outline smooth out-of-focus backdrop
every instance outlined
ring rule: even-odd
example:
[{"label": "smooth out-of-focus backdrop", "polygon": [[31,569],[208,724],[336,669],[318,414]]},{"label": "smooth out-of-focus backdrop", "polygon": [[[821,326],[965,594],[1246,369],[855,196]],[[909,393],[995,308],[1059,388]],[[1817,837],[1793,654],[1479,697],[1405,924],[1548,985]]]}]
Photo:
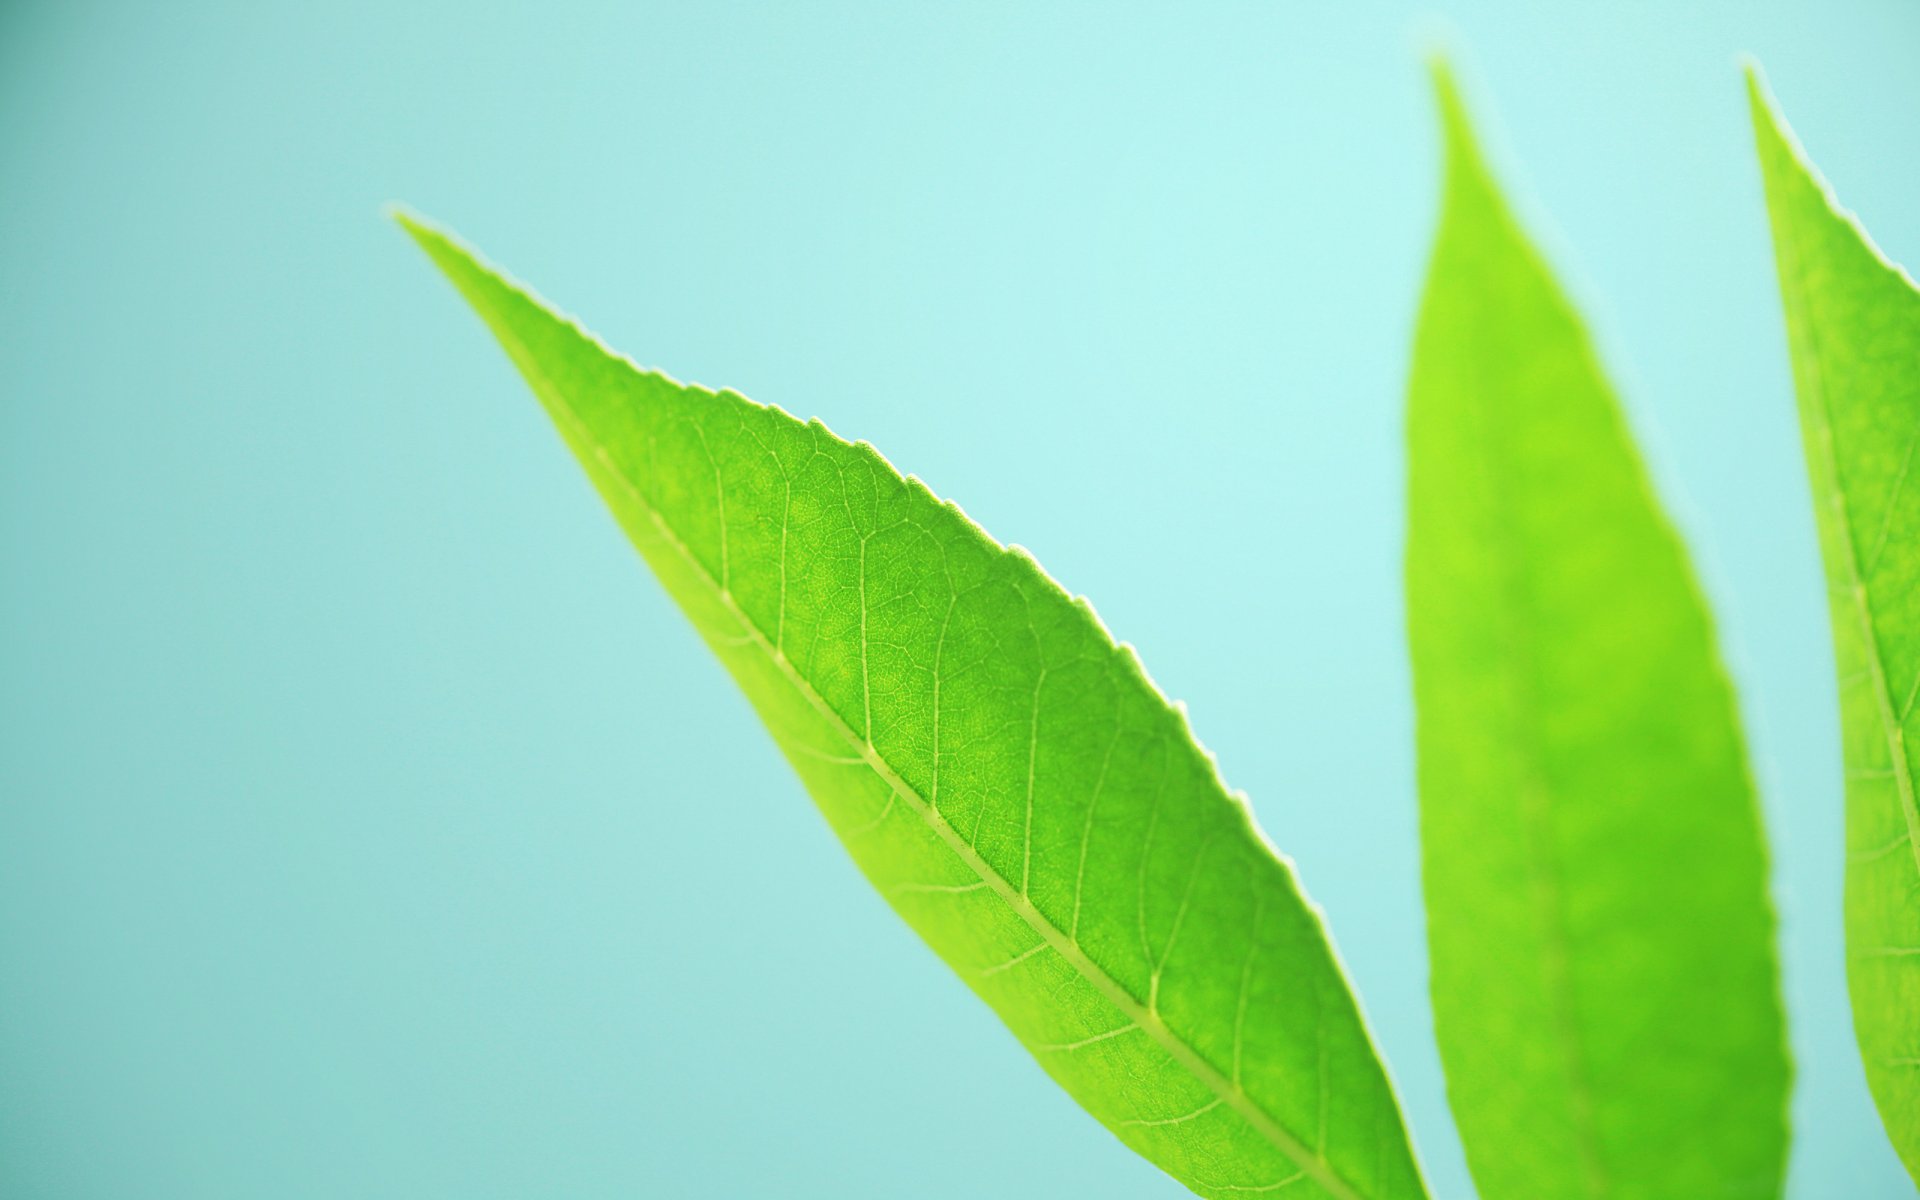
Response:
[{"label": "smooth out-of-focus backdrop", "polygon": [[1896,259],[1920,262],[1920,6],[1884,3],[927,4],[7,3],[0,7],[0,1195],[36,1197],[1166,1197],[1183,1194],[1069,1102],[858,877],[740,699],[622,540],[499,351],[380,208],[400,199],[450,224],[643,362],[770,401],[868,440],[1085,594],[1177,699],[1324,908],[1394,1072],[1438,1197],[1471,1194],[1428,1025],[1400,576],[1403,372],[1437,194],[1436,132],[1421,59],[1436,41],[1456,47],[1506,177],[1592,318],[1665,493],[1701,561],[1742,697],[1772,836],[1797,1071],[1794,1197],[1911,1197],[1868,1103],[1848,1026],[1839,937],[1840,775],[1826,618],[1737,52],[1756,53],[1814,156]]}]

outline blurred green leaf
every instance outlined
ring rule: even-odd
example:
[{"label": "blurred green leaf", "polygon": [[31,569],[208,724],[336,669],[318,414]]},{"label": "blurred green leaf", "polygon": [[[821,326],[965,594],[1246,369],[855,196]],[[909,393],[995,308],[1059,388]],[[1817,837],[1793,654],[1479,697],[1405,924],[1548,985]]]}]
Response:
[{"label": "blurred green leaf", "polygon": [[1557,1197],[1773,1197],[1781,1192],[1789,1085],[1762,833],[1729,685],[1685,550],[1657,503],[1623,417],[1579,318],[1502,199],[1475,145],[1455,85],[1443,69],[1437,80],[1447,144],[1444,207],[1418,326],[1409,397],[1410,527],[1406,571],[1417,710],[1423,863],[1436,1026],[1452,1103],[1474,1176],[1487,1200]]},{"label": "blurred green leaf", "polygon": [[1915,797],[1920,777],[1906,743],[1920,728],[1920,489],[1911,478],[1920,437],[1920,293],[1901,269],[1887,260],[1827,189],[1773,106],[1757,71],[1748,71],[1749,94],[1773,230],[1806,453],[1823,553],[1838,674],[1844,746],[1847,846],[1845,909],[1849,991],[1869,1085],[1891,1139],[1916,1182],[1920,1180],[1920,819]]},{"label": "blurred green leaf", "polygon": [[[860,867],[897,911],[997,1013],[1046,1071],[1126,1144],[1205,1197],[1419,1198],[1425,1194],[1390,1087],[1317,916],[1174,707],[1154,688],[1129,648],[1116,645],[1084,600],[1072,600],[1022,551],[1005,548],[871,449],[734,394],[689,387],[620,359],[428,224],[401,220],[494,330],[638,549],[743,689]],[[714,863],[715,887],[756,887]],[[744,804],[740,797],[687,798],[688,803]]]}]

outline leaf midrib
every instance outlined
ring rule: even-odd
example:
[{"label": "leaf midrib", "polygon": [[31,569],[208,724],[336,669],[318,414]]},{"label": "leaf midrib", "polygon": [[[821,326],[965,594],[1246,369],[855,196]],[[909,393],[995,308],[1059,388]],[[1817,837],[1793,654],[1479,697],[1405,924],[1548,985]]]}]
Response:
[{"label": "leaf midrib", "polygon": [[[580,445],[586,446],[631,502],[649,518],[664,539],[774,665],[789,685],[834,729],[867,766],[883,779],[972,871],[1122,1014],[1148,1033],[1176,1061],[1337,1200],[1369,1200],[1316,1153],[1171,1030],[1150,1007],[1142,1003],[1087,956],[1081,948],[995,870],[909,785],[868,740],[858,735],[797,670],[792,662],[736,603],[729,589],[720,585],[622,467],[607,452],[514,334],[506,333],[523,351],[514,356],[526,372],[538,377],[539,390],[554,400],[552,411],[565,422]],[[588,335],[586,340],[630,370],[646,373]]]},{"label": "leaf midrib", "polygon": [[[1533,654],[1528,653],[1525,667],[1503,672],[1511,706],[1509,727],[1520,759],[1518,788],[1525,839],[1530,851],[1534,906],[1545,945],[1542,959],[1555,1036],[1568,1077],[1570,1108],[1586,1191],[1595,1200],[1607,1195],[1609,1175],[1601,1147],[1594,1108],[1591,1069],[1579,1027],[1577,990],[1573,975],[1572,935],[1557,847],[1557,809],[1540,730],[1530,715],[1538,711]],[[1502,569],[1510,644],[1530,647],[1530,636],[1516,632],[1518,627],[1532,628],[1527,618],[1535,609],[1524,583],[1514,578],[1514,569]],[[1509,522],[1496,515],[1493,522],[1501,539],[1517,550],[1523,540]],[[1490,452],[1484,458],[1492,473],[1503,474]],[[1474,406],[1484,419],[1483,406]]]},{"label": "leaf midrib", "polygon": [[[1531,634],[1539,608],[1515,564],[1527,562],[1532,555],[1508,505],[1496,502],[1489,506],[1491,525],[1508,552],[1498,575],[1507,644],[1521,648],[1522,663],[1501,673],[1508,695],[1512,744],[1517,747],[1520,811],[1531,860],[1532,898],[1544,944],[1542,957],[1555,1043],[1567,1074],[1570,1114],[1585,1190],[1593,1200],[1599,1200],[1611,1191],[1611,1175],[1601,1141],[1593,1096],[1592,1069],[1581,1033],[1571,945],[1573,939],[1556,843],[1557,808],[1548,770],[1544,736],[1532,715],[1539,711],[1535,682],[1538,665]],[[1481,391],[1471,388],[1469,406],[1480,434],[1472,439],[1487,478],[1509,479],[1512,475],[1504,437],[1509,423],[1494,420]],[[1513,240],[1530,266],[1546,275],[1543,262],[1496,194],[1489,191],[1485,205],[1495,216],[1501,234]],[[1489,186],[1483,176],[1476,185]]]}]

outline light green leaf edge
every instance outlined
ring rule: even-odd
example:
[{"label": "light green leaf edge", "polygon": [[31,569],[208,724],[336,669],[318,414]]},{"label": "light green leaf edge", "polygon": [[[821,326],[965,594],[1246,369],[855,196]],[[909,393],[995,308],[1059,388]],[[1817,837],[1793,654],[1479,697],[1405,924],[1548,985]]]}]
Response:
[{"label": "light green leaf edge", "polygon": [[1774,239],[1805,449],[1826,574],[1840,695],[1846,799],[1845,916],[1849,993],[1868,1082],[1888,1134],[1911,1175],[1920,1184],[1920,807],[1920,766],[1907,748],[1920,724],[1920,481],[1911,480],[1920,439],[1920,288],[1876,247],[1853,215],[1840,205],[1787,126],[1756,67],[1748,67],[1748,91]]},{"label": "light green leaf edge", "polygon": [[1021,550],[1005,548],[870,448],[732,393],[690,387],[621,359],[430,223],[401,212],[399,220],[488,322],[638,549],[742,687],[860,868],[900,914],[998,1015],[1059,1085],[1129,1146],[1202,1196],[1402,1200],[1426,1196],[1391,1088],[1315,910],[1190,733],[1183,713],[1157,692],[1128,646],[1116,646],[1085,600],[1073,600]]},{"label": "light green leaf edge", "polygon": [[1550,1197],[1777,1197],[1783,1184],[1789,1076],[1763,835],[1729,684],[1685,549],[1656,499],[1624,418],[1578,315],[1505,203],[1476,145],[1453,77],[1435,65],[1447,149],[1444,205],[1418,325],[1409,393],[1409,536],[1405,571],[1416,702],[1423,869],[1436,1029],[1453,1108],[1475,1180],[1486,1200]]}]

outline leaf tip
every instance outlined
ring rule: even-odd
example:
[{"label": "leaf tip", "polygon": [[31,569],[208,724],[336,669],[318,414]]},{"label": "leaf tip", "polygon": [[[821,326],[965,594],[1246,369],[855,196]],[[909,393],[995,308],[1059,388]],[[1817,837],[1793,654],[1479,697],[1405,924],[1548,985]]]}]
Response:
[{"label": "leaf tip", "polygon": [[1451,57],[1441,48],[1428,52],[1426,62],[1441,125],[1449,174],[1483,178],[1487,173],[1480,146],[1475,134],[1459,73]]},{"label": "leaf tip", "polygon": [[1787,198],[1797,194],[1808,195],[1848,228],[1868,254],[1881,266],[1900,278],[1911,289],[1920,291],[1920,286],[1903,266],[1890,257],[1869,234],[1858,216],[1841,201],[1830,180],[1817,166],[1784,112],[1760,65],[1750,55],[1742,57],[1764,190],[1771,208],[1794,202]]},{"label": "leaf tip", "polygon": [[1450,61],[1460,40],[1456,29],[1444,19],[1434,15],[1429,15],[1416,21],[1412,38],[1420,58],[1426,66],[1431,76],[1450,72]]},{"label": "leaf tip", "polygon": [[1450,143],[1467,129],[1467,115],[1457,72],[1446,50],[1434,48],[1427,53],[1425,61],[1430,83],[1444,129]]},{"label": "leaf tip", "polygon": [[389,202],[383,209],[384,214],[402,228],[430,260],[483,315],[492,302],[489,298],[496,289],[519,293],[531,299],[531,293],[447,227],[400,202]]},{"label": "leaf tip", "polygon": [[1770,197],[1796,174],[1822,194],[1825,202],[1834,213],[1852,219],[1833,194],[1821,173],[1816,169],[1783,112],[1760,64],[1752,55],[1742,54],[1741,59],[1756,147],[1760,160],[1764,187]]},{"label": "leaf tip", "polygon": [[403,202],[391,201],[382,207],[382,214],[399,226],[416,242],[431,253],[436,246],[444,247],[456,244],[458,240],[448,230]]},{"label": "leaf tip", "polygon": [[1743,53],[1739,58],[1756,137],[1779,146],[1791,145],[1792,135],[1760,63],[1752,54]]},{"label": "leaf tip", "polygon": [[1430,83],[1443,112],[1463,112],[1457,72],[1454,67],[1450,55],[1444,48],[1435,46],[1426,52],[1425,61]]}]

